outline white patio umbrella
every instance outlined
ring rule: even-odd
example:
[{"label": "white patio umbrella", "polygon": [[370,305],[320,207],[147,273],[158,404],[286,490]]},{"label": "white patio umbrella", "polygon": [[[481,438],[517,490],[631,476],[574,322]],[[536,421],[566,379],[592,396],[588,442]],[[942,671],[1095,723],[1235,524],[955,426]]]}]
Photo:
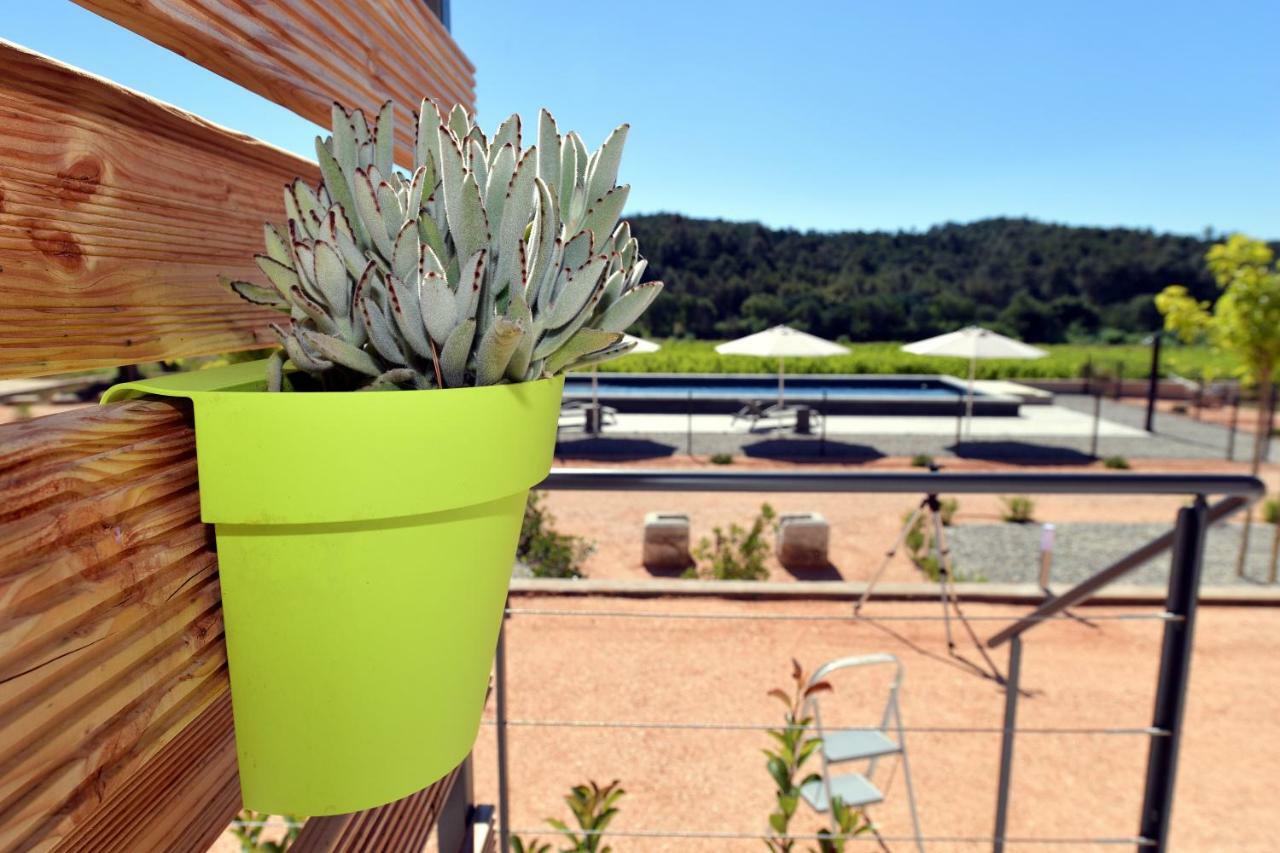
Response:
[{"label": "white patio umbrella", "polygon": [[773,357],[778,359],[778,404],[783,405],[785,397],[784,359],[788,357],[824,357],[849,353],[849,348],[831,341],[782,325],[778,325],[767,330],[715,346],[716,353],[727,355],[744,355],[758,357]]},{"label": "white patio umbrella", "polygon": [[[656,352],[662,348],[660,344],[624,333],[622,342],[635,344],[628,354],[644,354]],[[598,406],[598,373],[597,366],[592,366],[592,406]]]},{"label": "white patio umbrella", "polygon": [[1045,351],[978,326],[970,326],[957,331],[933,337],[905,345],[901,349],[906,352],[924,356],[951,356],[969,358],[969,367],[965,413],[967,433],[972,421],[976,364],[977,359],[1035,359],[1048,355]]}]

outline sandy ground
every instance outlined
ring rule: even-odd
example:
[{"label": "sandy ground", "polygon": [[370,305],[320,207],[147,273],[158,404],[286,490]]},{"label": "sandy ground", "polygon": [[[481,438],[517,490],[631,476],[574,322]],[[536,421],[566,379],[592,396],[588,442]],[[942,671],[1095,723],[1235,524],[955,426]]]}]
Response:
[{"label": "sandy ground", "polygon": [[[780,710],[765,691],[785,684],[792,655],[809,668],[840,655],[892,652],[904,662],[903,713],[907,728],[1000,727],[1005,696],[999,686],[947,656],[940,623],[930,622],[701,621],[516,615],[508,623],[510,719],[771,723]],[[547,816],[569,818],[560,796],[574,783],[619,778],[626,790],[616,830],[682,829],[757,833],[764,827],[772,792],[759,750],[770,742],[763,732],[516,728],[510,729],[513,827],[538,828]],[[1174,823],[1174,850],[1273,850],[1279,824],[1272,795],[1280,778],[1280,691],[1280,609],[1204,609],[1200,616]],[[1097,629],[1066,621],[1043,624],[1026,636],[1019,727],[1142,727],[1150,724],[1161,624],[1153,621],[1102,621]],[[1026,734],[1017,741],[1009,830],[1010,836],[1130,837],[1136,834],[1148,738],[1131,734]],[[930,836],[987,837],[991,834],[999,747],[997,733],[910,732],[906,735],[924,832]],[[830,603],[521,598],[512,606],[682,613],[841,614],[846,609]],[[863,725],[876,722],[886,686],[882,672],[844,673],[824,707],[828,720]],[[757,850],[760,841],[617,838],[617,851]],[[884,834],[895,838],[910,832],[900,771],[887,786],[887,802],[872,811]],[[486,803],[495,801],[494,729],[485,727],[476,749],[477,796]],[[929,606],[880,603],[871,616],[935,615]],[[971,615],[1016,617],[1019,608],[974,605]],[[987,850],[990,843],[933,843],[929,850]],[[794,827],[812,832],[822,819],[802,809]],[[974,624],[984,638],[1003,623],[983,621]],[[1074,842],[1058,850],[1110,849]],[[973,648],[964,643],[960,653],[977,662]],[[1008,661],[1002,649],[995,658],[1002,670]]]},{"label": "sandy ground", "polygon": [[[825,573],[804,572],[800,579],[866,580],[874,573],[898,533],[904,516],[919,503],[919,495],[886,495],[674,493],[655,492],[620,494],[564,491],[546,493],[547,504],[555,518],[555,529],[594,541],[595,551],[584,564],[587,577],[638,580],[654,576],[641,563],[644,515],[652,510],[689,513],[692,542],[711,536],[714,526],[749,525],[765,499],[779,512],[817,511],[831,524],[830,551],[833,567]],[[1180,496],[1079,496],[1035,495],[1035,519],[1048,522],[1172,522],[1178,508],[1186,502]],[[1134,471],[1248,473],[1248,465],[1208,460],[1134,460]],[[955,524],[1000,522],[1003,508],[1000,495],[960,496]],[[793,464],[745,458],[730,466],[713,466],[700,459],[676,457],[656,461],[643,467],[720,470],[795,470]],[[908,582],[921,579],[904,554],[899,553],[884,576],[885,581]],[[1010,470],[993,463],[947,459],[946,471]],[[911,470],[906,459],[884,459],[868,465],[850,466],[844,470]],[[771,558],[769,564],[771,580],[798,579]],[[1056,471],[1107,470],[1097,466],[1054,468],[1015,467],[1019,471]],[[1269,466],[1263,474],[1272,490],[1280,483],[1280,466]],[[833,467],[806,466],[805,470],[841,470]]]}]

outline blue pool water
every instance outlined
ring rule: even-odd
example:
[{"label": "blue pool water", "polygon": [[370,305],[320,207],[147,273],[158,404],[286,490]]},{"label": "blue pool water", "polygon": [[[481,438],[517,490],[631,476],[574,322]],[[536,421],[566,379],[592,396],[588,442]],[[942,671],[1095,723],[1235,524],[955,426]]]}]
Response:
[{"label": "blue pool water", "polygon": [[[786,377],[785,397],[788,403],[808,405],[828,414],[957,415],[966,391],[965,383],[952,377],[932,375],[906,376],[798,374]],[[598,401],[620,412],[653,413],[737,413],[745,401],[776,401],[778,392],[776,375],[648,374],[606,373],[598,376]],[[1016,415],[1018,402],[1015,398],[975,394],[974,414]],[[566,378],[565,397],[572,400],[590,400],[592,395],[590,374],[578,373]]]},{"label": "blue pool water", "polygon": [[[832,400],[876,398],[888,396],[917,399],[952,400],[963,393],[963,389],[928,382],[910,383],[835,382],[821,383],[794,381],[786,384],[786,396],[797,400],[827,397]],[[611,381],[601,376],[597,390],[601,397],[686,396],[691,393],[696,399],[706,399],[776,397],[777,391],[776,379],[759,382],[728,381],[717,383],[639,383]],[[566,380],[565,391],[566,396],[591,395],[591,380],[574,377]]]}]

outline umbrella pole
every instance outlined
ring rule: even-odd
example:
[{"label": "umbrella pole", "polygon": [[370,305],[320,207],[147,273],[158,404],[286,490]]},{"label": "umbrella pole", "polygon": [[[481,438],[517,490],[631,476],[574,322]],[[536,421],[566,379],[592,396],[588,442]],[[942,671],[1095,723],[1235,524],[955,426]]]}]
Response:
[{"label": "umbrella pole", "polygon": [[966,437],[971,437],[974,397],[974,387],[976,371],[976,352],[971,358],[970,362],[968,380],[966,404]]},{"label": "umbrella pole", "polygon": [[785,358],[779,357],[778,363],[779,367],[778,380],[778,405],[781,409],[785,404],[784,374],[785,372],[784,368]]},{"label": "umbrella pole", "polygon": [[[594,425],[595,429],[590,431],[594,434],[600,431],[600,426],[603,420],[599,410],[598,393],[598,370],[597,366],[593,366],[592,371],[592,409],[587,415],[587,424],[589,427]],[[596,418],[594,424],[592,424],[592,418]]]}]

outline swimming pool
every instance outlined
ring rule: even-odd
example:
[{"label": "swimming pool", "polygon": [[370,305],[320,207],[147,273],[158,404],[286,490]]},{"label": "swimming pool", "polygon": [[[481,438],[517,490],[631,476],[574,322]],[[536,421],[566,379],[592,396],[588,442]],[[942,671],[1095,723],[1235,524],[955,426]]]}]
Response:
[{"label": "swimming pool", "polygon": [[[849,414],[956,415],[964,405],[965,383],[948,376],[818,375],[799,375],[786,377],[786,402],[810,405],[828,414]],[[601,373],[598,378],[599,401],[622,412],[665,413],[735,413],[746,400],[776,400],[777,378],[769,375],[717,374],[649,374]],[[980,416],[1017,416],[1018,398],[976,393],[973,414]],[[590,374],[573,374],[566,379],[564,396],[568,400],[589,400],[592,394]]]}]

